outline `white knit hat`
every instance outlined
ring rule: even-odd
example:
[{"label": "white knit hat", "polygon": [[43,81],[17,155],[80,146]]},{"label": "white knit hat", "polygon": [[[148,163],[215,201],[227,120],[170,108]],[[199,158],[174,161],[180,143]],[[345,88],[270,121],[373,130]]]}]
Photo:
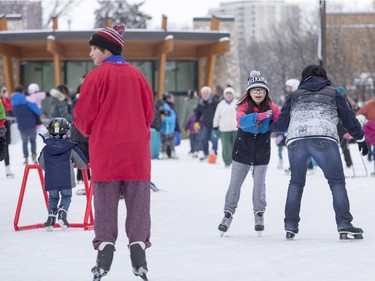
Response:
[{"label": "white knit hat", "polygon": [[40,88],[39,90],[39,85],[35,83],[31,83],[28,87],[28,93],[31,94],[38,92],[39,92]]},{"label": "white knit hat", "polygon": [[292,92],[295,92],[293,91],[297,90],[298,87],[300,83],[300,81],[296,79],[288,79],[285,83],[285,85],[291,87]]},{"label": "white knit hat", "polygon": [[235,93],[234,89],[231,87],[226,87],[223,92],[223,96],[224,95],[227,93],[232,93],[233,96]]}]

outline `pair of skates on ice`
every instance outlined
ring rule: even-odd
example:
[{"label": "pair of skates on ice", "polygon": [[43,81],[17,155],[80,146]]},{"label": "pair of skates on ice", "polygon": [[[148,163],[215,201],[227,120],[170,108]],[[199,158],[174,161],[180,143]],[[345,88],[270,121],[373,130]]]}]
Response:
[{"label": "pair of skates on ice", "polygon": [[[339,235],[339,239],[342,240],[358,240],[363,239],[363,231],[361,228],[353,227],[354,226],[351,227],[338,229]],[[290,240],[294,239],[295,235],[297,234],[299,230],[297,229],[292,229],[294,230],[288,229],[286,229],[286,239]]]},{"label": "pair of skates on ice", "polygon": [[[91,270],[94,276],[92,281],[100,281],[102,277],[106,276],[110,269],[113,259],[115,249],[114,244],[107,242],[100,244],[98,251],[96,265]],[[145,252],[145,244],[142,242],[134,242],[129,245],[130,257],[134,275],[141,277],[144,281],[148,281],[147,275],[146,275],[148,271]]]},{"label": "pair of skates on ice", "polygon": [[[363,229],[359,228],[351,226],[352,227],[338,229],[339,235],[339,240],[354,240],[359,239],[357,240],[363,239]],[[221,236],[223,236],[228,230],[233,219],[233,215],[228,212],[224,212],[224,217],[218,227]],[[263,230],[264,232],[264,212],[258,212],[254,214],[255,227],[254,228],[260,237]],[[286,239],[290,240],[294,239],[295,235],[298,233],[299,229],[286,229]]]},{"label": "pair of skates on ice", "polygon": [[[232,214],[228,212],[224,212],[224,217],[218,227],[218,228],[220,232],[220,236],[223,236],[227,231],[228,230],[233,219],[233,218]],[[260,211],[254,214],[254,220],[255,224],[254,229],[258,234],[258,236],[261,236],[262,231],[264,231],[264,212]]]},{"label": "pair of skates on ice", "polygon": [[56,218],[58,222],[63,230],[65,230],[69,228],[69,223],[67,219],[67,212],[64,207],[65,206],[60,206],[59,209],[52,209],[49,211],[47,220],[44,224],[44,228],[45,227],[47,231],[53,231],[54,225],[55,227],[56,220]]}]

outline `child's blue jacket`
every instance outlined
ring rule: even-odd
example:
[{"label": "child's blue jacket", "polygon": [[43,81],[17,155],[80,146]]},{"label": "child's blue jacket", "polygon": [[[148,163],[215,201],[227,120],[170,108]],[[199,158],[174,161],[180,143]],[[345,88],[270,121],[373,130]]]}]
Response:
[{"label": "child's blue jacket", "polygon": [[82,151],[82,150],[78,144],[68,139],[59,139],[50,138],[43,140],[46,144],[43,148],[38,159],[40,165],[43,170],[45,170],[45,191],[54,190],[69,189],[75,187],[75,180],[73,164],[76,164],[78,168],[82,169],[86,167],[88,162]]}]

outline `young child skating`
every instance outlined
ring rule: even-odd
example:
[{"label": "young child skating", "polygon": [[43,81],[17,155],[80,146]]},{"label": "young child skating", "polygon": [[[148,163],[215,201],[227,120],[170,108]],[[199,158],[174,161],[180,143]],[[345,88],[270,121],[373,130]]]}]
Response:
[{"label": "young child skating", "polygon": [[238,123],[238,129],[232,153],[232,166],[230,183],[225,197],[224,216],[218,228],[222,235],[227,231],[231,223],[239,201],[242,184],[250,171],[253,178],[253,192],[252,199],[255,224],[255,230],[260,236],[260,232],[264,230],[264,221],[263,219],[266,206],[266,189],[265,180],[267,168],[270,160],[271,144],[269,127],[270,123],[278,118],[280,111],[277,105],[271,102],[269,95],[269,88],[266,79],[260,75],[259,71],[252,71],[248,80],[248,86],[245,95],[240,98],[238,102],[238,109],[236,118]]},{"label": "young child skating", "polygon": [[67,215],[71,201],[72,193],[72,189],[75,185],[73,164],[76,164],[78,168],[82,169],[86,167],[88,162],[79,145],[69,139],[69,134],[70,124],[65,118],[53,118],[48,125],[49,138],[43,140],[45,144],[38,159],[40,166],[45,172],[45,189],[48,193],[48,218],[44,225],[48,231],[52,231],[56,221],[56,217],[63,230],[66,230],[69,226]]}]

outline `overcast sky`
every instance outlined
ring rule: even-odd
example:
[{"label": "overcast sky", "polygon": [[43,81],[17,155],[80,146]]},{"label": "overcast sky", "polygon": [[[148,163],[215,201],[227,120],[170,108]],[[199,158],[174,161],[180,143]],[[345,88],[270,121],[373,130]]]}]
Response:
[{"label": "overcast sky", "polygon": [[[152,29],[158,29],[161,27],[162,15],[165,14],[168,18],[168,26],[171,28],[176,28],[191,27],[193,18],[196,17],[207,16],[208,11],[209,9],[219,7],[221,2],[234,2],[239,0],[188,0],[145,0],[145,1],[140,10],[153,17],[148,27]],[[71,21],[71,30],[78,30],[91,29],[94,24],[94,11],[98,5],[96,0],[81,0],[78,1],[75,9],[67,16],[61,17],[59,20],[59,29],[64,30],[68,29],[68,21]],[[367,11],[370,9],[372,1],[370,0],[358,0],[354,1],[342,0],[337,0],[335,1],[327,1],[329,5],[340,3],[340,5],[345,5],[345,10],[363,10]],[[303,3],[302,7],[305,8],[311,7],[318,4],[319,0],[286,0],[289,2]],[[128,3],[139,3],[140,1],[129,0]]]}]

